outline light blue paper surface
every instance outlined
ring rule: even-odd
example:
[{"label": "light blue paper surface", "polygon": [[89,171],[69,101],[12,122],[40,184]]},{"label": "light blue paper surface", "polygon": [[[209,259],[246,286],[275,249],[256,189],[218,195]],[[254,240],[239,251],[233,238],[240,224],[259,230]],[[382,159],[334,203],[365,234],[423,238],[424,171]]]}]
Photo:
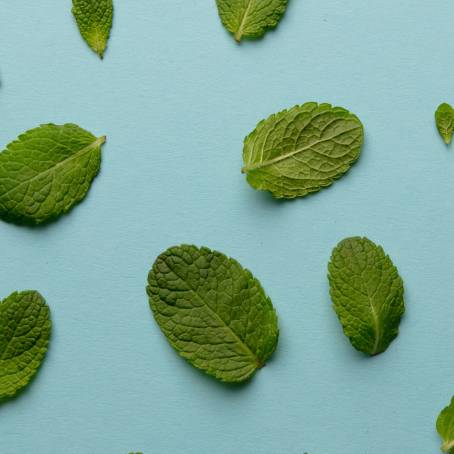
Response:
[{"label": "light blue paper surface", "polygon": [[[433,113],[440,102],[454,102],[454,6],[452,1],[380,0],[292,0],[279,28],[260,41],[237,45],[219,22],[214,0],[116,0],[115,22],[105,59],[101,62],[82,40],[72,17],[70,0],[0,1],[0,142],[3,146],[24,131],[45,122],[74,122],[98,135],[107,135],[101,172],[85,200],[68,215],[44,228],[26,228],[0,222],[1,297],[22,289],[39,289],[51,306],[54,328],[50,351],[36,379],[20,397],[0,406],[0,453],[7,454],[125,454],[133,450],[149,454],[426,454],[439,452],[435,418],[454,393],[454,149],[447,149],[435,129]],[[209,246],[236,258],[259,278],[278,311],[281,333],[278,349],[271,362],[247,385],[237,388],[225,386],[195,370],[175,354],[153,320],[144,290],[147,274],[156,256],[168,247],[182,242]],[[250,188],[242,174],[242,140],[260,120],[277,111],[307,101],[330,102],[355,112],[365,124],[366,142],[359,163],[330,188],[305,199],[282,203]],[[405,281],[407,312],[398,338],[384,355],[370,359],[358,354],[343,335],[330,303],[325,269],[332,249],[342,237],[366,234],[389,253]]]}]

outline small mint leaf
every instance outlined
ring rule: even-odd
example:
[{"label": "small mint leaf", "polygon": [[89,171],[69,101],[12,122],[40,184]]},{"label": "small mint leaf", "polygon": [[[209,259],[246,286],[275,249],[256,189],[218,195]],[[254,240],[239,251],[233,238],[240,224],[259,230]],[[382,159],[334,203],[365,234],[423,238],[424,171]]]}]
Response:
[{"label": "small mint leaf", "polygon": [[106,137],[97,138],[90,133],[73,124],[66,124],[62,126],[47,124],[31,130],[19,136],[19,138],[8,145],[5,151],[0,154],[0,217],[5,220],[20,223],[39,224],[53,219],[70,210],[73,206],[84,198],[90,187],[92,181],[99,172],[101,160],[101,146],[105,143]]},{"label": "small mint leaf", "polygon": [[263,36],[267,30],[276,27],[283,15],[287,7],[288,0],[216,0],[219,15],[223,24],[227,30],[233,34],[236,41],[239,42],[244,38],[258,38]]},{"label": "small mint leaf", "polygon": [[385,351],[393,340],[397,337],[400,320],[405,311],[403,282],[391,260],[384,252],[382,248],[366,238],[354,237],[341,241],[334,250],[328,267],[329,273],[330,292],[334,309],[338,316],[345,334],[356,349],[370,355],[376,355]]},{"label": "small mint leaf", "polygon": [[187,245],[169,248],[157,258],[149,274],[147,291],[151,309],[158,324],[170,343],[182,357],[186,359],[196,367],[224,382],[241,382],[251,377],[257,369],[262,367],[275,350],[278,339],[277,317],[271,302],[257,279],[236,261],[219,252]]},{"label": "small mint leaf", "polygon": [[438,432],[443,442],[441,450],[446,453],[450,453],[454,452],[454,396],[449,405],[443,409],[437,419],[436,426]]},{"label": "small mint leaf", "polygon": [[340,107],[333,107],[329,104],[319,104],[310,102],[273,115],[259,123],[254,131],[247,136],[244,142],[243,157],[244,165],[242,172],[246,174],[248,183],[255,189],[270,191],[275,198],[286,198],[303,197],[330,185],[349,170],[355,161],[359,158],[364,138],[363,126],[355,115]]},{"label": "small mint leaf", "polygon": [[47,351],[51,330],[51,325],[49,309],[41,295],[35,291],[14,292],[0,303],[0,399],[12,397],[20,390],[26,386],[37,371]]},{"label": "small mint leaf", "polygon": [[113,17],[113,0],[73,0],[73,7],[72,11],[82,36],[92,50],[98,54],[101,59],[103,58],[107,45],[112,25]]},{"label": "small mint leaf", "polygon": [[454,131],[454,110],[449,104],[443,103],[438,108],[435,114],[436,125],[439,132],[445,143],[449,145],[451,142]]}]

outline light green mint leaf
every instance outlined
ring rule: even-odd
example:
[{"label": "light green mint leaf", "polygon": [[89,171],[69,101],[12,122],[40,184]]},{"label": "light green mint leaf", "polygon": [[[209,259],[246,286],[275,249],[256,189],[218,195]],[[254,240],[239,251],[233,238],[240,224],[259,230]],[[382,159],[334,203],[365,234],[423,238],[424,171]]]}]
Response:
[{"label": "light green mint leaf", "polygon": [[0,303],[0,399],[8,398],[13,396],[28,384],[37,371],[47,351],[51,330],[50,312],[42,296],[36,291],[14,292]]},{"label": "light green mint leaf", "polygon": [[236,41],[240,42],[243,37],[248,38],[258,38],[264,35],[268,29],[276,27],[284,13],[288,4],[288,0],[216,0],[219,14],[222,22],[226,29],[233,34]]},{"label": "light green mint leaf", "polygon": [[436,124],[438,130],[445,143],[449,145],[451,142],[454,131],[454,110],[449,104],[443,103],[438,108],[435,114]]},{"label": "light green mint leaf", "polygon": [[98,54],[102,59],[104,54],[110,34],[113,18],[113,0],[73,0],[73,7],[72,11],[82,36],[92,50]]},{"label": "light green mint leaf", "polygon": [[310,102],[273,115],[259,123],[254,131],[245,138],[243,156],[244,166],[241,172],[246,173],[249,184],[255,189],[270,191],[275,198],[287,198],[302,197],[328,186],[345,173],[359,157],[364,138],[363,126],[358,118],[343,108]]},{"label": "light green mint leaf", "polygon": [[443,452],[451,454],[454,453],[454,397],[453,397],[449,406],[445,407],[441,412],[437,419],[436,426],[438,432],[443,442],[441,449]]},{"label": "light green mint leaf", "polygon": [[154,316],[158,324],[170,343],[178,353],[196,367],[224,382],[241,382],[251,377],[257,369],[262,367],[275,350],[278,339],[278,330],[277,317],[271,302],[257,279],[236,261],[219,252],[188,245],[169,248],[157,258],[149,274],[147,291]]},{"label": "light green mint leaf", "polygon": [[90,133],[73,124],[66,124],[62,126],[47,124],[31,130],[19,136],[19,138],[8,145],[5,151],[0,154],[0,217],[5,220],[20,223],[38,224],[52,219],[66,212],[85,197],[93,179],[99,173],[101,158],[101,147],[106,137],[97,138]]},{"label": "light green mint leaf", "polygon": [[376,355],[385,351],[393,340],[397,337],[400,320],[405,311],[403,282],[391,260],[384,252],[382,248],[366,238],[353,237],[345,239],[339,243],[333,251],[329,267],[330,292],[334,308],[342,325],[345,334],[356,349],[370,355]]}]

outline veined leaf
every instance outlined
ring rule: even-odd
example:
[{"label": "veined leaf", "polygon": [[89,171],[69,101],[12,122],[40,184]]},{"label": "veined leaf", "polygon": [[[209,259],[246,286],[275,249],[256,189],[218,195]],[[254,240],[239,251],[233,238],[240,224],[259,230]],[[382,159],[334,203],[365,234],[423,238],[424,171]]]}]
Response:
[{"label": "veined leaf", "polygon": [[19,391],[26,386],[37,371],[47,351],[51,328],[49,309],[41,295],[35,291],[14,292],[0,303],[0,399],[14,396]]},{"label": "veined leaf", "polygon": [[188,245],[169,248],[157,258],[149,274],[147,292],[149,296],[151,309],[158,324],[170,343],[179,354],[198,368],[222,381],[229,382],[241,382],[252,376],[256,370],[262,367],[275,350],[278,338],[277,317],[271,302],[258,281],[236,261],[219,252]]},{"label": "veined leaf", "polygon": [[47,124],[31,130],[19,136],[19,138],[8,145],[5,151],[0,154],[0,217],[8,221],[37,224],[50,220],[66,212],[85,197],[92,181],[99,171],[101,159],[101,147],[106,137],[97,138],[90,133],[73,124],[66,124],[62,126]]},{"label": "veined leaf", "polygon": [[330,292],[334,308],[342,325],[345,334],[356,349],[370,355],[376,355],[385,351],[398,334],[399,323],[405,310],[403,282],[391,260],[384,252],[382,248],[366,238],[353,237],[341,241],[333,251],[329,267]]},{"label": "veined leaf", "polygon": [[275,198],[287,198],[302,197],[328,186],[345,173],[359,157],[364,138],[363,126],[357,117],[344,109],[327,104],[307,103],[273,115],[259,123],[254,131],[245,138],[243,156],[244,166],[242,170],[247,176],[247,180],[252,187],[259,190],[269,190]]},{"label": "veined leaf", "polygon": [[445,143],[449,145],[451,142],[454,131],[454,110],[449,104],[443,103],[438,108],[435,114],[436,124],[438,130]]},{"label": "veined leaf", "polygon": [[73,0],[73,7],[72,11],[82,36],[92,50],[98,54],[102,60],[110,34],[113,18],[113,0]]},{"label": "veined leaf", "polygon": [[268,29],[276,27],[287,7],[288,0],[216,0],[219,14],[222,22],[226,29],[233,34],[236,41],[240,42],[243,37],[248,38],[258,38],[264,35]]},{"label": "veined leaf", "polygon": [[443,452],[451,454],[454,453],[454,397],[453,397],[449,406],[445,407],[437,418],[436,427],[439,434],[442,439],[443,443],[441,449]]}]

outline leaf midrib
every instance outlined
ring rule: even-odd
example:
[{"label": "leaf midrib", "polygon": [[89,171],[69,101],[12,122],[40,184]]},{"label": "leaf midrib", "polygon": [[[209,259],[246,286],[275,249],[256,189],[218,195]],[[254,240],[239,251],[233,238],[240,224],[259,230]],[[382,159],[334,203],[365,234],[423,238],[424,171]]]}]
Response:
[{"label": "leaf midrib", "polygon": [[454,440],[450,440],[446,442],[442,445],[442,448],[441,448],[443,452],[448,453],[453,447],[454,449]]},{"label": "leaf midrib", "polygon": [[73,154],[61,161],[56,164],[43,172],[38,173],[31,178],[27,180],[21,182],[4,193],[0,195],[0,197],[5,197],[10,193],[20,188],[25,185],[29,184],[35,180],[41,177],[53,172],[58,168],[79,157],[90,151],[95,148],[104,144],[106,140],[106,136],[101,136],[92,143]]},{"label": "leaf midrib", "polygon": [[295,155],[303,152],[309,150],[315,146],[325,142],[336,138],[341,135],[359,129],[359,124],[354,127],[349,129],[344,130],[341,132],[325,138],[314,142],[306,146],[300,148],[266,161],[259,163],[251,165],[247,165],[242,168],[242,173],[246,173],[253,170],[256,170],[273,165],[283,160],[290,158]]},{"label": "leaf midrib", "polygon": [[251,6],[254,1],[255,0],[249,0],[248,4],[246,8],[243,16],[238,29],[234,36],[236,41],[240,42],[243,35],[243,31],[247,16],[248,16],[251,8]]}]

